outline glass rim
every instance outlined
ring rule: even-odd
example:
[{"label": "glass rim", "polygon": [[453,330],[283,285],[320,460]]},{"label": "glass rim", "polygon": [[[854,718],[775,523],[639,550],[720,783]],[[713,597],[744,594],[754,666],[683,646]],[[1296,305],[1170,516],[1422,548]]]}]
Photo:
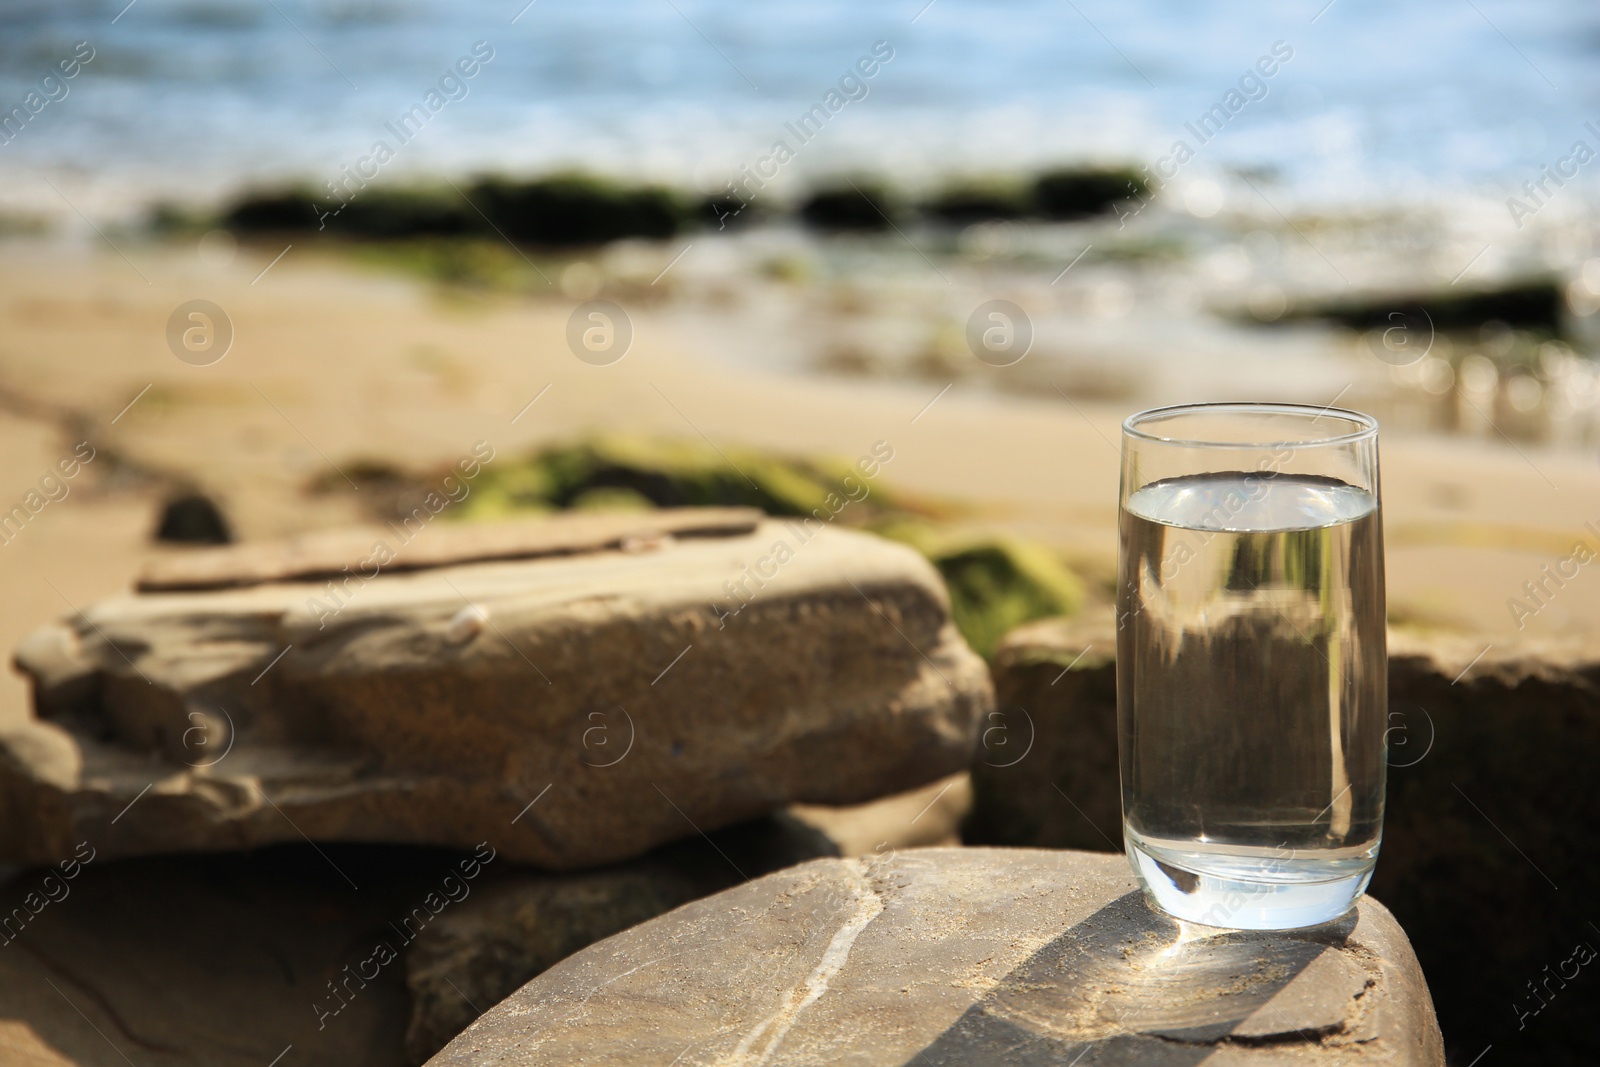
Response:
[{"label": "glass rim", "polygon": [[[1269,402],[1205,402],[1173,405],[1149,409],[1129,415],[1122,423],[1123,435],[1139,440],[1182,447],[1231,449],[1236,450],[1281,447],[1308,448],[1356,443],[1376,437],[1380,425],[1375,417],[1358,411],[1331,406],[1320,407],[1304,404]],[[1140,428],[1144,422],[1183,416],[1227,413],[1240,414],[1267,414],[1303,417],[1310,416],[1312,424],[1324,417],[1332,416],[1354,425],[1356,429],[1323,437],[1294,440],[1226,441],[1209,440],[1202,437],[1162,436]]]}]

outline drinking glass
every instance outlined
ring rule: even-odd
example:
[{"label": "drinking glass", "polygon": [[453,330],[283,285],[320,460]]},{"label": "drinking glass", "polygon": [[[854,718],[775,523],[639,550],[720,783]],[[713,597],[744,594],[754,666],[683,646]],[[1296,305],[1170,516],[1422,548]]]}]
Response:
[{"label": "drinking glass", "polygon": [[1120,504],[1117,682],[1123,824],[1126,854],[1149,899],[1172,917],[1208,925],[1246,929],[1288,929],[1324,923],[1347,911],[1367,886],[1378,854],[1384,805],[1387,680],[1384,575],[1376,420],[1354,411],[1283,404],[1227,403],[1168,407],[1135,414],[1124,423]]}]

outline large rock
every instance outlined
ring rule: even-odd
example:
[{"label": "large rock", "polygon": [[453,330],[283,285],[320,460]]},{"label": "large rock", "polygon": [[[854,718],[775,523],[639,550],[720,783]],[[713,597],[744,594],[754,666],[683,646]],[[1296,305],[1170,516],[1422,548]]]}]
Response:
[{"label": "large rock", "polygon": [[429,1063],[437,1067],[711,1064],[971,1065],[976,1064],[1346,1064],[1439,1065],[1444,1061],[1426,986],[1402,931],[1385,909],[1368,898],[1340,922],[1288,933],[1242,933],[1179,925],[1147,907],[1121,857],[1031,850],[931,849],[860,860],[819,860],[727,890],[592,946],[546,972],[469,1027]]},{"label": "large rock", "polygon": [[[1394,631],[1390,635],[1388,802],[1382,850],[1371,888],[1404,924],[1430,980],[1452,1059],[1467,1064],[1491,1044],[1546,1063],[1591,1063],[1600,1058],[1600,1033],[1584,1019],[1583,995],[1567,989],[1585,956],[1579,945],[1600,946],[1600,932],[1590,925],[1588,888],[1600,881],[1600,854],[1587,846],[1600,819],[1600,793],[1591,784],[1600,753],[1600,649],[1573,644],[1496,642]],[[968,842],[1109,850],[1121,847],[1115,706],[1115,632],[1109,614],[1070,620],[1048,620],[1019,628],[1004,641],[995,661],[997,704],[973,773],[974,803],[965,836]]]},{"label": "large rock", "polygon": [[831,841],[796,820],[771,816],[661,848],[637,860],[578,874],[549,874],[510,866],[488,841],[470,853],[373,845],[280,845],[256,852],[105,860],[89,841],[66,866],[0,872],[0,1064],[116,1067],[265,1067],[282,1055],[279,1067],[404,1067],[420,1063],[478,1015],[540,970],[603,937],[750,877],[835,851]]},{"label": "large rock", "polygon": [[[197,562],[166,564],[143,584],[157,590],[111,598],[34,634],[17,653],[45,720],[0,740],[0,856],[41,863],[66,857],[85,838],[110,855],[243,848],[281,840],[374,841],[468,847],[492,837],[508,859],[553,869],[582,868],[635,856],[655,845],[801,802],[845,805],[904,790],[965,768],[992,695],[987,670],[951,625],[947,595],[933,567],[909,548],[838,528],[761,520],[753,511],[682,511],[578,517],[513,528],[423,527],[413,547],[391,530],[367,543],[341,535],[282,547],[216,549]],[[340,579],[316,581],[341,559]]]},{"label": "large rock", "polygon": [[515,869],[485,881],[480,891],[440,915],[423,930],[406,952],[406,983],[411,996],[411,1017],[406,1033],[407,1060],[421,1063],[488,1009],[551,966],[586,946],[687,903],[754,877],[816,857],[838,855],[837,847],[826,835],[793,818],[779,815],[724,829],[712,836],[670,844],[639,858],[595,870],[558,874]]},{"label": "large rock", "polygon": [[964,773],[908,792],[851,807],[792,806],[786,813],[725,829],[705,840],[698,838],[662,847],[641,858],[590,871],[563,874],[517,871],[506,874],[429,926],[407,952],[407,982],[412,998],[412,1015],[407,1034],[407,1055],[419,1064],[490,1007],[574,951],[693,900],[758,875],[819,856],[874,854],[931,843],[959,844],[958,825],[970,799],[970,782]]}]

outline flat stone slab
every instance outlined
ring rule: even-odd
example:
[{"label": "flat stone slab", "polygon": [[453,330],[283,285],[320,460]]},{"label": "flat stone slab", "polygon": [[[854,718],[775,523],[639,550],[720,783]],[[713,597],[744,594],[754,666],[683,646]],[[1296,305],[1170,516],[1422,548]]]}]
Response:
[{"label": "flat stone slab", "polygon": [[1443,1064],[1442,1044],[1426,986],[1404,934],[1387,910],[1368,898],[1339,922],[1283,934],[1238,932],[1178,923],[1147,907],[1122,857],[1077,852],[969,848],[911,850],[867,860],[819,859],[727,890],[593,945],[541,975],[489,1012],[429,1061],[430,1067],[525,1067],[574,1064],[647,1065],[843,1064],[847,1065],[1108,1064]]},{"label": "flat stone slab", "polygon": [[[16,654],[43,720],[0,738],[0,858],[42,863],[67,858],[79,841],[93,840],[103,856],[245,848],[278,841],[361,841],[471,847],[491,837],[510,862],[570,870],[626,859],[664,842],[741,821],[796,803],[853,804],[910,789],[966,768],[993,695],[987,669],[956,632],[942,580],[926,560],[909,548],[846,529],[763,520],[747,529],[721,511],[652,518],[632,535],[579,522],[565,552],[554,535],[538,537],[540,558],[481,559],[397,572],[376,548],[340,580],[263,582],[202,591],[137,593],[108,599],[31,635]],[[260,568],[230,549],[225,566],[197,565],[185,580],[240,581],[293,560],[338,558],[338,553],[263,546]],[[503,552],[517,537],[465,534],[461,552],[491,541]],[[397,562],[439,531],[425,529],[416,543],[383,542]]]},{"label": "flat stone slab", "polygon": [[135,585],[141,593],[233,588],[276,582],[341,578],[370,558],[375,541],[410,539],[386,566],[391,571],[417,570],[453,564],[567,555],[640,545],[665,538],[732,536],[753,532],[763,515],[753,508],[681,508],[639,513],[571,513],[494,524],[448,525],[427,529],[428,536],[421,537],[425,513],[410,522],[389,527],[321,531],[278,543],[238,545],[189,551],[155,559],[144,567]]}]

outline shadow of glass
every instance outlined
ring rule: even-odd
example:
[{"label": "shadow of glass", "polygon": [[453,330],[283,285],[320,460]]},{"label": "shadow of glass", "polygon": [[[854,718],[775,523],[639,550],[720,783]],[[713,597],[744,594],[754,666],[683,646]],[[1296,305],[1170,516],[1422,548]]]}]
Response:
[{"label": "shadow of glass", "polygon": [[1200,1063],[1215,1052],[1221,1039],[1274,1043],[1299,1037],[1310,1043],[1344,1027],[1351,1003],[1367,985],[1367,972],[1338,949],[1356,926],[1355,913],[1323,926],[1286,932],[1233,931],[1182,923],[1153,910],[1137,891],[1124,895],[1047,943],[997,984],[936,1039],[906,1062],[924,1067],[980,1063],[1017,1065],[1132,1064],[1180,1067]]}]

